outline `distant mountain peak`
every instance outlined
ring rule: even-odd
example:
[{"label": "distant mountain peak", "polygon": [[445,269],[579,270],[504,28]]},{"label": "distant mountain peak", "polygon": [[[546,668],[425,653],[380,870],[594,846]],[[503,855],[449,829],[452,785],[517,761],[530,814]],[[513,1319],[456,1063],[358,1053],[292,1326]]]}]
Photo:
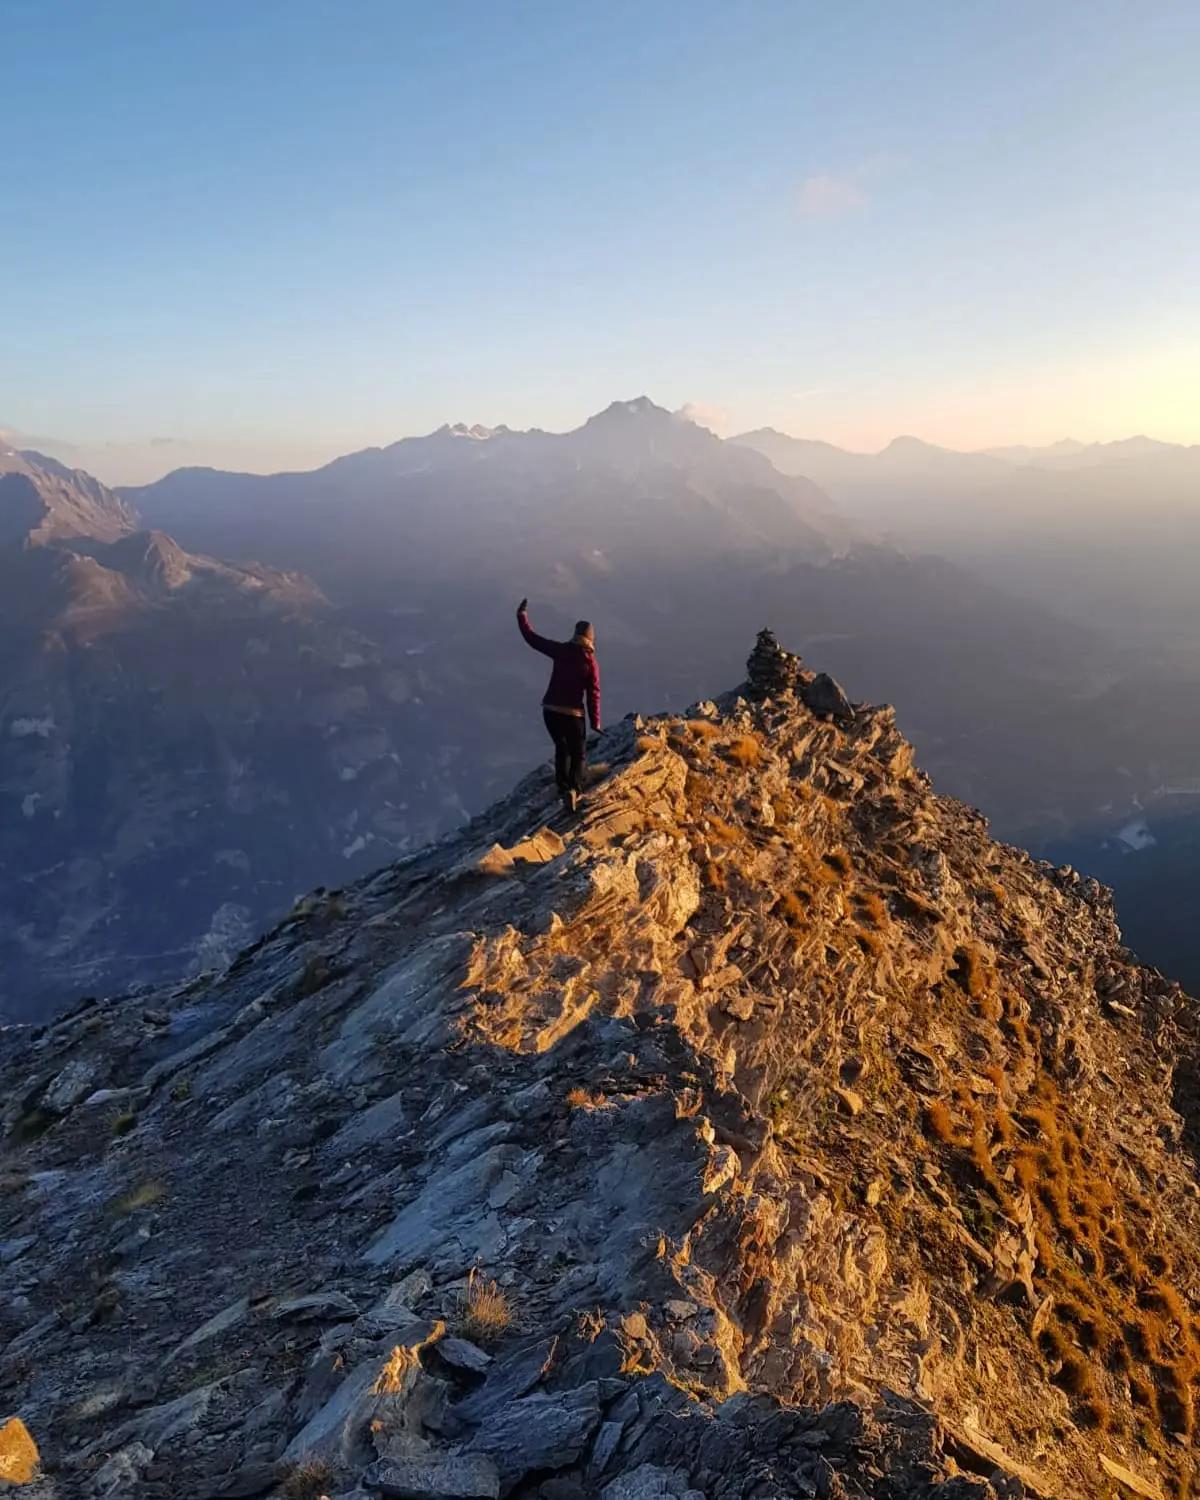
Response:
[{"label": "distant mountain peak", "polygon": [[641,395],[630,400],[614,401],[602,411],[592,416],[585,425],[590,427],[598,424],[616,421],[627,421],[631,419],[652,419],[658,422],[671,422],[687,420],[674,417],[670,411],[654,402],[647,395]]},{"label": "distant mountain peak", "polygon": [[478,423],[469,425],[461,422],[451,424],[445,424],[437,430],[437,435],[442,435],[479,441],[484,441],[500,433],[509,431],[505,426],[490,428]]}]

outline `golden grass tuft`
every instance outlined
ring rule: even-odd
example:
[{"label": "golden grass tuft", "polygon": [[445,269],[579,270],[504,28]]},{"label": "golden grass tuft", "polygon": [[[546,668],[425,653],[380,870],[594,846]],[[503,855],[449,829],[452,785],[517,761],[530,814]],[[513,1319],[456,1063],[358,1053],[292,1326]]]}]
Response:
[{"label": "golden grass tuft", "polygon": [[686,721],[685,730],[695,739],[702,741],[711,741],[719,737],[721,731],[717,725],[708,720],[700,719]]},{"label": "golden grass tuft", "polygon": [[949,976],[971,999],[979,999],[988,987],[989,971],[982,952],[976,945],[960,946],[954,953],[954,966],[949,972]]},{"label": "golden grass tuft", "polygon": [[758,739],[751,735],[744,735],[731,742],[725,749],[725,754],[730,761],[744,769],[753,769],[761,765],[763,758],[762,747]]},{"label": "golden grass tuft", "polygon": [[888,915],[886,904],[876,891],[860,891],[854,893],[852,897],[861,924],[879,930],[887,925]]},{"label": "golden grass tuft", "polygon": [[936,1140],[948,1145],[955,1144],[957,1140],[949,1108],[943,1100],[935,1100],[925,1108],[925,1125],[927,1133]]},{"label": "golden grass tuft", "polygon": [[117,1215],[125,1215],[152,1206],[160,1201],[166,1196],[167,1188],[163,1181],[151,1179],[141,1183],[128,1192],[113,1199],[110,1205],[111,1211]]},{"label": "golden grass tuft", "polygon": [[869,955],[878,958],[884,953],[885,947],[884,943],[878,932],[870,928],[861,927],[856,930],[856,940],[863,951]]},{"label": "golden grass tuft", "polygon": [[1073,1415],[1077,1425],[1084,1428],[1100,1431],[1107,1431],[1112,1426],[1112,1412],[1107,1403],[1098,1395],[1093,1394],[1073,1407]]},{"label": "golden grass tuft", "polygon": [[663,743],[661,739],[655,736],[642,735],[638,737],[635,743],[638,750],[642,752],[648,752],[662,747]]},{"label": "golden grass tuft", "polygon": [[132,1111],[123,1111],[114,1116],[111,1124],[112,1134],[116,1137],[120,1137],[130,1133],[137,1124],[137,1114]]},{"label": "golden grass tuft", "polygon": [[736,827],[721,817],[714,815],[706,817],[707,831],[722,843],[735,844],[742,841],[742,834]]},{"label": "golden grass tuft", "polygon": [[462,1333],[474,1342],[485,1343],[493,1341],[511,1326],[513,1318],[508,1297],[495,1280],[480,1276],[476,1269],[472,1269],[460,1301],[458,1322]]},{"label": "golden grass tuft", "polygon": [[286,1474],[280,1487],[280,1493],[284,1500],[317,1500],[322,1495],[332,1490],[336,1477],[333,1469],[325,1460],[318,1458],[307,1458],[293,1464]]},{"label": "golden grass tuft", "polygon": [[832,849],[822,856],[823,863],[840,879],[845,879],[850,875],[852,868],[850,857],[844,849]]},{"label": "golden grass tuft", "polygon": [[775,911],[789,926],[798,927],[807,924],[812,897],[809,893],[801,889],[794,891],[785,891],[776,902]]},{"label": "golden grass tuft", "polygon": [[599,1108],[605,1104],[605,1097],[601,1094],[591,1092],[584,1088],[578,1086],[571,1089],[565,1096],[565,1103],[571,1110]]},{"label": "golden grass tuft", "polygon": [[722,866],[716,861],[711,858],[705,861],[702,872],[703,883],[709,888],[718,892],[724,892],[727,887],[726,877]]}]

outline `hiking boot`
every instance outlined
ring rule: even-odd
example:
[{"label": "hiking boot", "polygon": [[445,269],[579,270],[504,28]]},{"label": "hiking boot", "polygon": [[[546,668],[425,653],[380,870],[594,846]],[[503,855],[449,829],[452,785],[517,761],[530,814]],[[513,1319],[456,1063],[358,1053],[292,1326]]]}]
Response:
[{"label": "hiking boot", "polygon": [[562,791],[562,802],[565,811],[571,814],[575,813],[577,809],[579,801],[579,794],[573,789],[566,789]]}]

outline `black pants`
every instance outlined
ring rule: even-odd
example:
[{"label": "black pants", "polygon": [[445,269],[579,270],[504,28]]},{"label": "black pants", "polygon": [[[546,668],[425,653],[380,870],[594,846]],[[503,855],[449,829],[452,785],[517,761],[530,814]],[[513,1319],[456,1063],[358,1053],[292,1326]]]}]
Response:
[{"label": "black pants", "polygon": [[586,754],[586,720],[582,717],[546,709],[543,715],[546,727],[554,742],[556,782],[560,791],[572,790],[582,793]]}]

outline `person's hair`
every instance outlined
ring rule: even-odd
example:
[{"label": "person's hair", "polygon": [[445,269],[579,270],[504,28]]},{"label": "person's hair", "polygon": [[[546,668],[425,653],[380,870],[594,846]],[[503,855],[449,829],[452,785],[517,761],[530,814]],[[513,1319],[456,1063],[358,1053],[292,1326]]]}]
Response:
[{"label": "person's hair", "polygon": [[594,632],[591,622],[585,620],[581,620],[576,622],[574,629],[574,633],[576,637],[585,637],[589,639],[593,638]]}]

